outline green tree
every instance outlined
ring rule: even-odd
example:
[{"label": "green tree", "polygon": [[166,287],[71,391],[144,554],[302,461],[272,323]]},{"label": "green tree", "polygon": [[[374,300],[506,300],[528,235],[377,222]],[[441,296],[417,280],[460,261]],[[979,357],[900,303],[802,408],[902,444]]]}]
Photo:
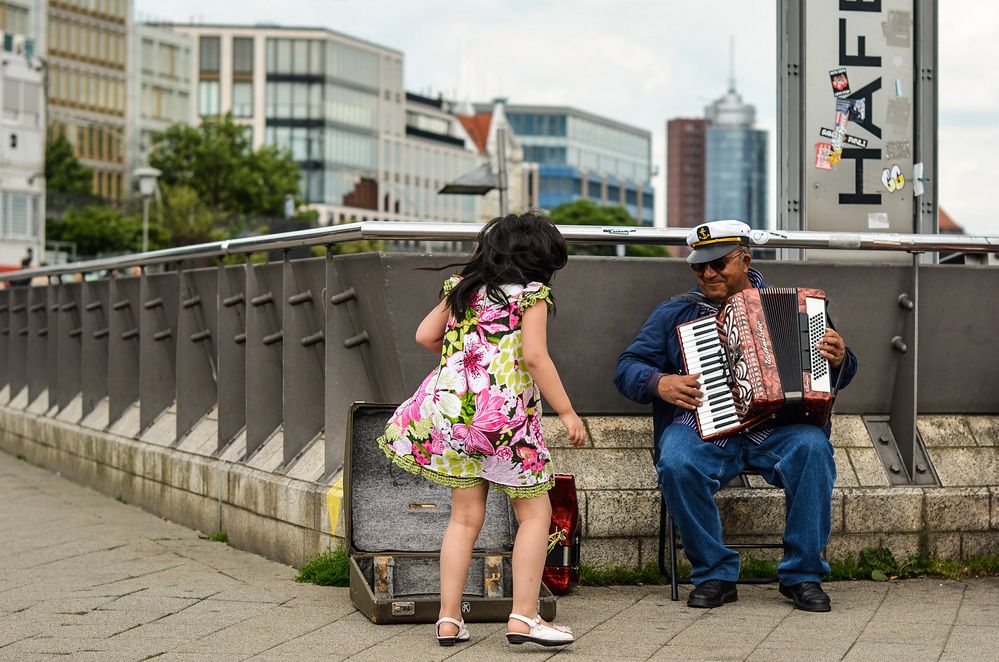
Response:
[{"label": "green tree", "polygon": [[59,135],[46,145],[45,160],[45,168],[46,188],[48,192],[73,194],[88,197],[92,196],[92,170],[80,163],[73,153],[72,146],[64,135]]},{"label": "green tree", "polygon": [[203,121],[198,128],[177,123],[154,136],[150,165],[162,171],[160,182],[169,187],[187,187],[195,192],[200,202],[210,209],[228,214],[282,216],[285,196],[289,194],[297,196],[299,192],[299,171],[289,152],[267,147],[254,151],[245,127],[233,122],[230,114],[216,119]]},{"label": "green tree", "polygon": [[[569,203],[562,204],[551,210],[549,216],[556,225],[636,226],[641,226],[628,213],[624,207],[618,205],[608,206],[601,206],[589,200],[580,199]],[[636,257],[661,257],[670,256],[668,251],[664,246],[631,244],[626,246],[626,255]],[[616,248],[612,245],[569,245],[570,254],[616,256]]]},{"label": "green tree", "polygon": [[182,184],[164,184],[160,185],[159,204],[153,206],[153,216],[157,221],[172,237],[175,244],[185,244],[202,243],[220,239],[223,233],[216,227],[218,215],[204,205],[197,193],[192,187]]},{"label": "green tree", "polygon": [[[90,257],[100,254],[128,253],[141,251],[142,235],[142,222],[140,217],[126,215],[115,209],[94,205],[66,212],[61,219],[47,221],[46,235],[53,240],[75,242],[79,255]],[[169,234],[159,224],[149,224],[149,248],[153,250],[169,246]]]}]

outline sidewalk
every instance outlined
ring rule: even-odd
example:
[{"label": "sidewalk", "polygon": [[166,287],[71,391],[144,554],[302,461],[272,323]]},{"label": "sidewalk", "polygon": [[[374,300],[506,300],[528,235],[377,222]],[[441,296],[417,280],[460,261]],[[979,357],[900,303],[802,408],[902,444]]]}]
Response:
[{"label": "sidewalk", "polygon": [[352,608],[347,589],[296,584],[295,569],[200,538],[197,533],[105,497],[0,451],[0,660],[201,660],[220,662],[243,660],[540,660],[554,657],[570,660],[901,660],[995,660],[999,644],[999,577],[965,581],[917,580],[884,583],[862,582],[826,584],[835,608],[829,615],[795,612],[773,587],[740,587],[740,601],[717,610],[694,610],[670,601],[665,587],[583,588],[558,603],[559,622],[573,626],[578,642],[561,652],[506,645],[501,624],[471,624],[472,643],[448,649],[437,646],[430,626],[375,626]]}]

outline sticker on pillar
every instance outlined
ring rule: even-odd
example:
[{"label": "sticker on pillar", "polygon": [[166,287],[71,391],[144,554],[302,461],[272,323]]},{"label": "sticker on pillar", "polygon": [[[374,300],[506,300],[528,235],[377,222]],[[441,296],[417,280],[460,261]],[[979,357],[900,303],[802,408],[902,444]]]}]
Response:
[{"label": "sticker on pillar", "polygon": [[881,176],[881,182],[885,189],[890,193],[896,192],[904,188],[905,179],[901,172],[901,167],[895,163],[892,167],[884,169]]},{"label": "sticker on pillar", "polygon": [[863,149],[868,146],[868,140],[846,134],[845,133],[838,137],[835,130],[822,127],[819,131],[820,136],[831,140],[835,140],[842,144]]},{"label": "sticker on pillar", "polygon": [[890,97],[887,102],[887,106],[885,123],[896,130],[894,132],[904,134],[908,126],[911,110],[911,102],[909,98],[905,97]]},{"label": "sticker on pillar", "polygon": [[847,72],[846,68],[837,68],[829,71],[830,79],[833,91],[835,97],[840,98],[848,97],[851,93]]},{"label": "sticker on pillar", "polygon": [[892,47],[899,47],[908,48],[910,45],[910,39],[912,20],[910,12],[897,10],[892,10],[887,12],[887,20],[882,22],[882,28],[886,45]]},{"label": "sticker on pillar", "polygon": [[832,143],[820,142],[815,144],[815,158],[814,167],[818,169],[827,170],[832,170],[832,164],[830,161],[830,157],[832,153]]},{"label": "sticker on pillar", "polygon": [[881,212],[877,212],[875,213],[868,213],[868,229],[874,230],[883,229],[889,229],[890,227],[887,213]]},{"label": "sticker on pillar", "polygon": [[866,117],[866,99],[836,99],[836,110],[837,114],[842,113],[846,114],[849,121],[864,121]]}]

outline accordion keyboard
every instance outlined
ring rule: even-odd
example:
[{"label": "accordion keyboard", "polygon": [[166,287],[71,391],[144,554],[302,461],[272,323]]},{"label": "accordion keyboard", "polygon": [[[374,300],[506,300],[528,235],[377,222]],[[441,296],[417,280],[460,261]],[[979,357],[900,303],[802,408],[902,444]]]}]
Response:
[{"label": "accordion keyboard", "polygon": [[716,318],[709,316],[680,326],[679,335],[688,374],[699,374],[700,389],[703,393],[701,406],[695,412],[702,436],[706,437],[725,430],[738,427],[740,423],[730,385],[729,367],[723,351]]}]

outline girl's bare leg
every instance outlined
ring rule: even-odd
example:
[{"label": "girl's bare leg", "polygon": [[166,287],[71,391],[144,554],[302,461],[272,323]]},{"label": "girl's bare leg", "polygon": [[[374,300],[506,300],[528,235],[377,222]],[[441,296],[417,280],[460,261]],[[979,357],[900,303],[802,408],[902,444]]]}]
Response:
[{"label": "girl's bare leg", "polygon": [[[543,571],[547,554],[548,535],[551,522],[551,507],[548,493],[532,498],[517,498],[511,499],[519,525],[512,556],[513,612],[529,618],[537,617],[537,604]],[[508,632],[530,633],[529,625],[511,618],[508,622]]]},{"label": "girl's bare leg", "polygon": [[[440,555],[440,590],[441,603],[439,616],[462,620],[460,605],[475,542],[481,529],[484,519],[488,486],[485,482],[469,488],[452,488],[452,507],[450,521],[442,543]],[[453,636],[457,634],[458,627],[450,623],[441,623],[439,631],[439,636]]]}]

